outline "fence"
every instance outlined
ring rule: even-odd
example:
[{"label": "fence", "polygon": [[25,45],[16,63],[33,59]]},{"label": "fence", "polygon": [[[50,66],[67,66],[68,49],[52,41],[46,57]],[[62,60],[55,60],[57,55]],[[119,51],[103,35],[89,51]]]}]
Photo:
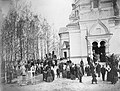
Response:
[{"label": "fence", "polygon": [[[19,81],[17,81],[19,85],[23,86],[22,85],[36,84],[42,82],[43,82],[43,74],[40,74],[36,76],[32,74],[32,73],[28,71],[27,74],[28,75],[18,77],[17,80]],[[34,74],[35,74],[35,73],[34,72]]]}]

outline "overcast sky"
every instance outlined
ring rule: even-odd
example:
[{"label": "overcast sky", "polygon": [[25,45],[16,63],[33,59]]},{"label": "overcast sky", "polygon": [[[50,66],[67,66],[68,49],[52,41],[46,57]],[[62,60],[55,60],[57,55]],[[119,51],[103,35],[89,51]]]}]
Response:
[{"label": "overcast sky", "polygon": [[[30,0],[32,3],[32,7],[34,10],[36,12],[42,15],[43,17],[47,18],[48,21],[51,25],[54,24],[54,26],[58,31],[60,27],[62,27],[67,26],[65,25],[69,23],[69,16],[71,12],[72,8],[71,10],[72,7],[71,6],[72,0]],[[9,9],[10,4],[9,1],[11,0],[0,0],[0,7],[1,7],[4,14],[6,14]]]}]

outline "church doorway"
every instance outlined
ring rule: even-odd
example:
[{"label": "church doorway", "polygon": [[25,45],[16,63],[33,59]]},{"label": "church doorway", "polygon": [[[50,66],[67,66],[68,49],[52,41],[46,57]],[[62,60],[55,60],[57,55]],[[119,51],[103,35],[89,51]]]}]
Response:
[{"label": "church doorway", "polygon": [[92,51],[96,52],[94,53],[97,54],[99,53],[98,43],[96,41],[92,43]]},{"label": "church doorway", "polygon": [[106,49],[105,44],[106,42],[105,41],[101,41],[100,44],[99,50],[100,60],[101,62],[105,62],[106,58],[106,50],[105,52]]},{"label": "church doorway", "polygon": [[92,44],[92,48],[93,56],[93,61],[96,62],[99,58],[100,62],[105,62],[106,60],[106,49],[105,44],[106,42],[105,41],[101,41],[98,47],[98,42],[94,41]]},{"label": "church doorway", "polygon": [[98,44],[95,40],[92,44],[92,48],[93,56],[93,61],[94,63],[97,62],[98,58],[99,51]]},{"label": "church doorway", "polygon": [[64,58],[67,59],[67,52],[64,52]]}]

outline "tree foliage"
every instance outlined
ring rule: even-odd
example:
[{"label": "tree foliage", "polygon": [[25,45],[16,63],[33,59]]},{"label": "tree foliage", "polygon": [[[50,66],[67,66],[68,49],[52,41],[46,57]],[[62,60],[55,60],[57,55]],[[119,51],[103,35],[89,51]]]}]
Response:
[{"label": "tree foliage", "polygon": [[[27,5],[23,6],[18,6],[17,4],[17,7],[13,6],[15,7],[11,8],[7,16],[6,16],[2,25],[2,30],[1,28],[2,34],[2,61],[4,65],[3,66],[5,74],[6,75],[8,76],[8,72],[9,73],[11,69],[16,69],[14,68],[22,62],[26,62],[31,59],[37,60],[39,58],[40,50],[41,52],[41,58],[43,58],[45,54],[49,53],[50,51],[50,43],[51,41],[50,36],[52,35],[51,32],[51,27],[45,18],[43,18],[39,15],[35,14],[30,10],[30,6]],[[41,47],[39,52],[39,46]],[[8,78],[6,77],[5,77],[6,79]],[[40,42],[40,46],[39,44]]]}]

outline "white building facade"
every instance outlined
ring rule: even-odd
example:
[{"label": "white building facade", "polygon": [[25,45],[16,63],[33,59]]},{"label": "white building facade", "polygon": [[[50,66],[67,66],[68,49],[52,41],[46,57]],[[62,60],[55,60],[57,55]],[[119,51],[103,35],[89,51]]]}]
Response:
[{"label": "white building facade", "polygon": [[120,14],[119,15],[120,7],[120,0],[74,0],[72,6],[72,12],[69,17],[70,23],[63,28],[60,28],[59,34],[61,43],[61,57],[64,58],[69,58],[72,62],[77,63],[78,63],[82,60],[81,59],[85,62],[87,62],[87,58],[88,56],[92,58],[93,56],[93,51],[96,51],[94,52],[100,56],[98,57],[103,57],[100,55],[108,55],[112,53],[119,54],[120,54]]}]

